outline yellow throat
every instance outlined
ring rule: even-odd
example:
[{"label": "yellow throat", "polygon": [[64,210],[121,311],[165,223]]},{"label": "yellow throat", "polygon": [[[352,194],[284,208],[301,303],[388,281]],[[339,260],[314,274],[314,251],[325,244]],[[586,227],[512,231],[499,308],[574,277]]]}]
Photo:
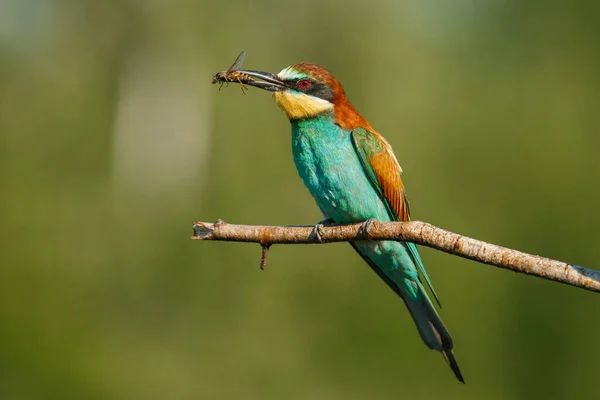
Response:
[{"label": "yellow throat", "polygon": [[279,107],[285,111],[289,119],[300,119],[313,117],[324,112],[333,110],[334,105],[329,101],[297,92],[283,91],[274,93],[274,98]]}]

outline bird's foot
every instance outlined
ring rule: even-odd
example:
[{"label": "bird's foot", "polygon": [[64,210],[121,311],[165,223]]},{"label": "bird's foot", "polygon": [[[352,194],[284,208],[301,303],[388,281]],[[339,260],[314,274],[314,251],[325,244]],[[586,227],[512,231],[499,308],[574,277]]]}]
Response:
[{"label": "bird's foot", "polygon": [[369,231],[376,220],[375,218],[370,218],[368,219],[362,223],[358,230],[358,236],[362,236],[365,240],[369,240],[371,239]]},{"label": "bird's foot", "polygon": [[320,243],[322,243],[322,228],[326,226],[334,225],[335,221],[331,218],[327,218],[327,219],[321,221],[314,226],[309,238],[314,238]]}]

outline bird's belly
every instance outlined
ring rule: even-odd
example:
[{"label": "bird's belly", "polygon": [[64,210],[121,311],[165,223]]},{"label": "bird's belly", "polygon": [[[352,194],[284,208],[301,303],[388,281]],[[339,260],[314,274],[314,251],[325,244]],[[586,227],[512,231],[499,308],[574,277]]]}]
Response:
[{"label": "bird's belly", "polygon": [[[317,150],[318,160],[307,162],[298,168],[302,175],[308,176],[304,181],[325,217],[332,218],[335,222],[342,223],[361,222],[370,218],[374,218],[381,221],[389,221],[390,217],[385,205],[367,177],[351,143],[349,148],[339,146],[323,154]],[[359,251],[381,267],[385,274],[395,281],[402,281],[406,278],[416,279],[417,272],[405,244],[401,242],[389,241],[357,241],[356,245]],[[330,155],[343,152],[344,157]]]},{"label": "bird's belly", "polygon": [[328,136],[320,134],[314,135],[300,133],[294,136],[293,141],[294,159],[299,173],[323,214],[337,222],[344,223],[363,221],[370,218],[375,218],[379,220],[391,220],[386,207],[366,175],[351,141],[350,132],[340,131]]},{"label": "bird's belly", "polygon": [[[338,223],[361,222],[371,218],[383,221],[392,221],[387,207],[366,174],[351,141],[350,133],[339,128],[324,129],[319,123],[307,122],[302,125],[294,125],[292,138],[294,158],[299,174],[325,217],[331,218]],[[404,287],[409,287],[404,283],[404,279],[415,280],[418,274],[405,243],[392,241],[357,241],[355,243],[360,253],[372,260],[393,281]]]}]

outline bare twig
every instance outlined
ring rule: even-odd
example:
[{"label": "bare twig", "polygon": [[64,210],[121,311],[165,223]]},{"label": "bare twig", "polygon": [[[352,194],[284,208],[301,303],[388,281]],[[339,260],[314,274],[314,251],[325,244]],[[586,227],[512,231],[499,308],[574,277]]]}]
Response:
[{"label": "bare twig", "polygon": [[[370,240],[399,240],[412,242],[486,264],[563,283],[600,293],[600,272],[589,269],[495,245],[447,231],[422,221],[398,222],[379,222],[375,221],[367,228]],[[360,223],[341,225],[324,226],[320,228],[320,240],[314,236],[314,226],[296,226],[292,227],[274,226],[233,225],[220,220],[215,223],[197,222],[194,226],[194,235],[191,239],[248,242],[260,243],[262,246],[276,244],[314,244],[360,240],[364,240],[364,224]]]},{"label": "bare twig", "polygon": [[260,265],[260,269],[263,270],[266,268],[267,255],[271,245],[269,244],[264,244],[260,246],[262,246],[261,259]]}]

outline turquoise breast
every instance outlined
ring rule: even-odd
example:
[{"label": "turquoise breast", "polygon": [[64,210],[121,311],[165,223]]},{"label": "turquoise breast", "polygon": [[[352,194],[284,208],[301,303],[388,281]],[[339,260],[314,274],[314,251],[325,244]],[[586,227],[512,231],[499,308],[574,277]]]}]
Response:
[{"label": "turquoise breast", "polygon": [[328,115],[318,118],[292,122],[292,144],[294,159],[299,174],[325,216],[333,219],[337,222],[344,223],[363,221],[370,218],[386,221],[391,219],[386,207],[366,175],[351,141],[351,132],[343,129],[333,122],[333,116]]},{"label": "turquoise breast", "polygon": [[[361,222],[371,218],[383,221],[393,221],[386,206],[364,171],[351,139],[351,132],[343,129],[334,123],[333,116],[327,115],[319,118],[292,122],[292,144],[294,160],[299,174],[325,217],[331,218],[338,223]],[[360,252],[376,263],[387,276],[406,290],[405,295],[416,299],[417,289],[413,281],[417,278],[417,270],[405,243],[390,241],[358,241],[356,244]]]}]

